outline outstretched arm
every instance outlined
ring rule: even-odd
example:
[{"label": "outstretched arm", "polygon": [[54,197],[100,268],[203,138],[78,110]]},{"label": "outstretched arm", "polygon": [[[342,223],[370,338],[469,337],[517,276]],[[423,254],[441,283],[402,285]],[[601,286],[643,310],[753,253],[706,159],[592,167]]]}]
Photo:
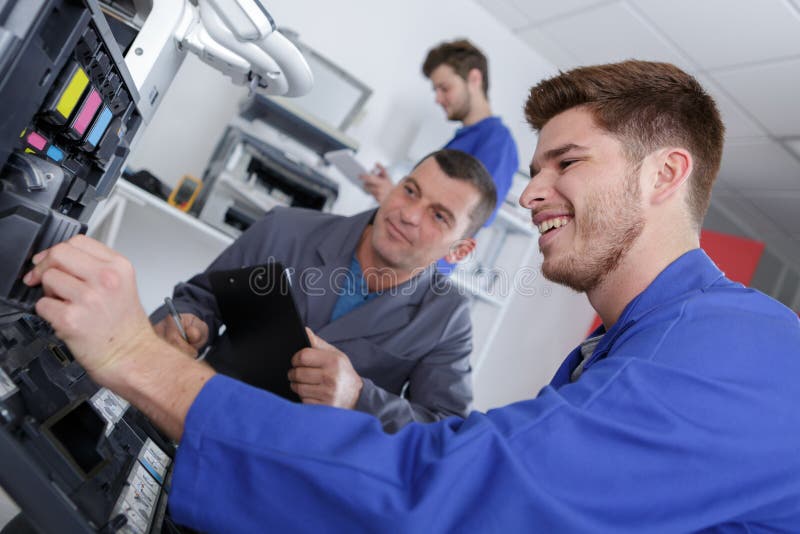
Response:
[{"label": "outstretched arm", "polygon": [[[575,382],[558,388],[545,387],[537,398],[462,419],[454,418],[427,425],[411,424],[395,434],[384,433],[373,417],[349,410],[293,404],[220,375],[157,339],[137,299],[133,270],[126,259],[87,237],[79,236],[36,256],[26,284],[42,284],[46,294],[37,304],[37,312],[46,318],[95,380],[128,399],[174,438],[181,438],[170,496],[172,515],[180,522],[204,531],[259,531],[267,524],[279,531],[338,529],[352,532],[386,524],[399,531],[513,531],[529,527],[535,530],[582,532],[639,532],[643,524],[658,532],[689,532],[737,521],[743,511],[754,510],[781,531],[796,525],[796,477],[786,475],[800,472],[796,438],[785,430],[800,423],[793,400],[800,392],[796,381],[784,380],[776,390],[774,376],[797,376],[799,331],[796,317],[776,321],[774,314],[740,313],[731,329],[731,315],[718,306],[689,308],[682,314],[652,312],[615,342],[613,354],[595,364]],[[715,340],[728,365],[717,365],[697,340],[710,331],[727,331]],[[766,373],[758,353],[770,354],[772,367]]]}]

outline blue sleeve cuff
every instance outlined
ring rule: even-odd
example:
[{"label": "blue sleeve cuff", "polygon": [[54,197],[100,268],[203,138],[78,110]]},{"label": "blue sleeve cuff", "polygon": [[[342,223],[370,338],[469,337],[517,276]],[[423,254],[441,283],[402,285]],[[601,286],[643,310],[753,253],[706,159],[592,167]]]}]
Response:
[{"label": "blue sleeve cuff", "polygon": [[203,387],[190,408],[185,421],[183,435],[177,450],[169,499],[170,510],[173,517],[178,523],[185,525],[202,524],[204,508],[202,496],[208,492],[203,489],[213,469],[203,454],[203,443],[208,431],[213,431],[207,427],[224,414],[215,414],[227,404],[227,400],[242,384],[226,376],[218,374],[210,379]]},{"label": "blue sleeve cuff", "polygon": [[198,475],[202,469],[200,452],[206,423],[209,418],[209,411],[221,403],[221,398],[227,395],[231,380],[219,374],[212,377],[203,387],[190,408],[185,421],[183,436],[177,450],[169,499],[170,510],[175,520],[181,524],[196,524],[198,520],[196,506],[200,480]]}]

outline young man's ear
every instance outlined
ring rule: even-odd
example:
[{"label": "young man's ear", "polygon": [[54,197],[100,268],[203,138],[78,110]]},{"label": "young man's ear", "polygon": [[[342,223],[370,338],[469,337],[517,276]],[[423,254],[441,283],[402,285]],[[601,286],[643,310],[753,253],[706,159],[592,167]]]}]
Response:
[{"label": "young man's ear", "polygon": [[472,87],[481,91],[483,91],[483,76],[481,72],[478,68],[472,68],[467,75],[467,83]]},{"label": "young man's ear", "polygon": [[668,148],[658,152],[656,159],[655,179],[652,184],[652,189],[650,193],[650,199],[652,204],[661,204],[674,195],[689,178],[693,169],[693,160],[691,154],[683,148]]},{"label": "young man's ear", "polygon": [[452,245],[448,253],[445,257],[445,260],[453,264],[461,262],[471,254],[475,249],[477,244],[475,239],[470,237],[471,238],[463,238]]}]

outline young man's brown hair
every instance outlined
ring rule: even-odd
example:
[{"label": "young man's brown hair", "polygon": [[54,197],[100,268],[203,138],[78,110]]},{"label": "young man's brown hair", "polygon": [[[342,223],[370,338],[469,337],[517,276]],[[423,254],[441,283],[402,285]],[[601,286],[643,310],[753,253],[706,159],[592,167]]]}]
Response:
[{"label": "young man's brown hair", "polygon": [[532,88],[525,106],[526,118],[535,130],[539,130],[552,118],[562,112],[582,105],[593,114],[597,125],[618,138],[622,143],[628,159],[634,165],[639,165],[646,155],[661,147],[676,146],[687,149],[693,156],[694,164],[688,198],[690,213],[694,222],[699,230],[710,201],[711,189],[719,169],[724,141],[724,127],[714,101],[693,77],[671,64],[630,60],[619,63],[577,68],[543,81]]},{"label": "young man's brown hair", "polygon": [[422,67],[423,74],[429,78],[432,72],[438,67],[443,64],[450,66],[462,79],[467,80],[468,73],[473,69],[478,69],[482,75],[482,87],[484,95],[488,96],[489,81],[488,74],[488,64],[486,56],[476,47],[466,39],[455,40],[455,41],[442,43],[430,50],[427,55]]}]

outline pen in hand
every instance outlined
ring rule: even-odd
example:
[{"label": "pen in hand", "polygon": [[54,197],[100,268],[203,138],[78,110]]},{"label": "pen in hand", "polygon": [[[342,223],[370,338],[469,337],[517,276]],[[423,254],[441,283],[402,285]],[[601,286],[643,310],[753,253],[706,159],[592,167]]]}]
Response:
[{"label": "pen in hand", "polygon": [[182,325],[181,319],[170,297],[166,297],[164,301],[172,318],[173,319],[180,334],[184,341],[189,342],[187,335]]}]

